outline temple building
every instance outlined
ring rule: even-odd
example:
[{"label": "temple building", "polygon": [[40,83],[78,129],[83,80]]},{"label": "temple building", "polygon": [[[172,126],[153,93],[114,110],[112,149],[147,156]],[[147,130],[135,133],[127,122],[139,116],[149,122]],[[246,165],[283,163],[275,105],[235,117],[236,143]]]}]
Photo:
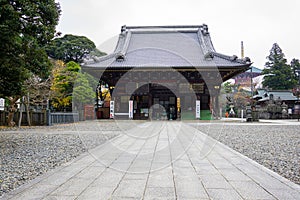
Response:
[{"label": "temple building", "polygon": [[98,118],[109,118],[146,119],[160,120],[163,119],[175,120],[183,119],[204,119],[219,118],[220,112],[218,98],[220,90],[221,84],[225,81],[249,69],[251,62],[249,58],[239,59],[236,55],[230,56],[216,52],[213,46],[207,24],[193,26],[122,26],[118,41],[114,52],[106,56],[99,58],[92,62],[85,63],[81,68],[99,79],[99,84],[97,88],[97,98],[96,109]]}]

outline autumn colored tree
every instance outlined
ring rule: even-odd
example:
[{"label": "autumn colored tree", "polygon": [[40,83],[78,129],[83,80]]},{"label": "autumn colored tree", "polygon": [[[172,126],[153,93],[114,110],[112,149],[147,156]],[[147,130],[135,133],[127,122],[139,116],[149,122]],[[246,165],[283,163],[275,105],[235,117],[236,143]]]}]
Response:
[{"label": "autumn colored tree", "polygon": [[65,65],[62,61],[57,66],[53,71],[53,77],[51,89],[52,93],[51,97],[51,103],[52,105],[55,109],[60,111],[65,110],[71,110],[72,108],[72,98],[73,86],[78,74],[80,70],[80,66],[76,63],[72,61]]},{"label": "autumn colored tree", "polygon": [[86,73],[81,73],[81,66],[73,61],[69,62],[65,65],[62,61],[58,61],[56,66],[53,71],[53,77],[51,89],[52,93],[51,103],[55,110],[60,111],[70,111],[74,107],[80,108],[84,104],[90,104],[94,103],[95,99],[95,92],[94,92],[97,82],[94,77]]}]

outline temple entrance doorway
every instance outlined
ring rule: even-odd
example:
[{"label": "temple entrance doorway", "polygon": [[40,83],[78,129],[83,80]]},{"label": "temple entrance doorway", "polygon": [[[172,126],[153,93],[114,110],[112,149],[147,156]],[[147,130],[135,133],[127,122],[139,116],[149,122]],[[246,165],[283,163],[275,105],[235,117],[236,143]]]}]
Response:
[{"label": "temple entrance doorway", "polygon": [[140,87],[132,94],[130,98],[133,102],[133,119],[141,120],[145,119],[156,120],[176,120],[180,114],[180,103],[178,103],[179,99],[171,90],[164,86],[157,84],[150,83],[152,84],[146,84]]}]

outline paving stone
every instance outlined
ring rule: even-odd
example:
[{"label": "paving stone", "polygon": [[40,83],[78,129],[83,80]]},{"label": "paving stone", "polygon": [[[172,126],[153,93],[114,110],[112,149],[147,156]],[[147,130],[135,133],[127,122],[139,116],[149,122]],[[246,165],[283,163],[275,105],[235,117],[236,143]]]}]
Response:
[{"label": "paving stone", "polygon": [[162,170],[161,170],[151,173],[150,173],[147,186],[150,187],[173,187],[174,185],[172,171],[168,169],[170,168],[166,168]]},{"label": "paving stone", "polygon": [[66,195],[61,195],[57,196],[48,196],[43,199],[44,200],[75,200],[76,198],[76,196]]},{"label": "paving stone", "polygon": [[255,166],[251,165],[248,163],[245,163],[241,164],[237,164],[235,165],[238,169],[242,171],[246,174],[250,176],[253,175],[258,174],[260,173],[260,169]]},{"label": "paving stone", "polygon": [[92,184],[92,186],[103,187],[116,187],[124,175],[125,172],[122,172],[111,169],[107,169],[104,173],[99,176]]},{"label": "paving stone", "polygon": [[44,196],[49,194],[57,188],[57,186],[52,185],[48,185],[40,184],[38,186],[34,186],[22,192],[11,198],[12,199],[26,199],[42,199]]},{"label": "paving stone", "polygon": [[148,176],[148,172],[146,173],[126,173],[126,174],[123,179],[124,180],[147,180]]},{"label": "paving stone", "polygon": [[113,194],[113,200],[114,198],[114,197],[127,198],[133,198],[142,199],[145,188],[146,180],[123,180],[125,181],[121,181],[118,187]]},{"label": "paving stone", "polygon": [[175,179],[176,184],[176,188],[177,196],[179,199],[208,199],[208,195],[206,194],[205,190],[202,185],[200,181],[196,179],[196,180],[191,181],[187,180],[183,181],[178,181],[180,180]]},{"label": "paving stone", "polygon": [[73,178],[71,178],[71,179],[67,181],[62,185],[60,186],[49,195],[58,196],[78,196],[81,192],[85,190],[85,188],[94,180],[92,179],[91,179]]},{"label": "paving stone", "polygon": [[175,199],[175,192],[174,187],[147,187],[146,190],[145,195],[145,199],[155,199],[159,198],[166,199]]},{"label": "paving stone", "polygon": [[197,174],[201,175],[206,174],[220,174],[220,173],[216,168],[209,164],[196,164],[195,166],[194,164]]},{"label": "paving stone", "polygon": [[251,179],[246,175],[236,168],[226,168],[224,169],[219,169],[220,172],[227,180],[232,181],[251,181]]},{"label": "paving stone", "polygon": [[246,199],[274,199],[276,198],[267,192],[261,187],[254,182],[250,181],[230,181],[230,183],[241,196]]},{"label": "paving stone", "polygon": [[300,192],[293,191],[289,190],[277,189],[269,189],[268,192],[269,192],[274,196],[279,199],[297,200],[299,200],[300,198]]},{"label": "paving stone", "polygon": [[82,170],[80,173],[76,174],[76,176],[74,177],[81,179],[85,179],[92,180],[94,179],[102,173],[105,169],[103,166],[92,166],[88,167]]},{"label": "paving stone", "polygon": [[233,165],[226,160],[224,159],[219,159],[211,160],[210,158],[210,162],[213,163],[213,166],[218,169],[229,169],[234,167]]},{"label": "paving stone", "polygon": [[79,195],[76,199],[80,200],[97,199],[107,199],[111,198],[111,195],[114,189],[113,187],[97,186],[98,187],[92,186],[94,187],[89,187]]},{"label": "paving stone", "polygon": [[221,175],[211,174],[213,175],[199,175],[203,184],[205,188],[210,189],[233,189],[232,187],[225,178]]},{"label": "paving stone", "polygon": [[250,174],[249,176],[254,180],[260,184],[260,185],[268,190],[271,189],[286,190],[291,189],[285,184],[284,184],[279,180],[273,177],[268,174],[265,174],[258,173],[254,174]]},{"label": "paving stone", "polygon": [[231,189],[225,189],[222,188],[218,189],[207,189],[208,194],[210,198],[210,199],[217,200],[229,200],[227,199],[234,200],[243,200],[243,199],[235,190]]}]

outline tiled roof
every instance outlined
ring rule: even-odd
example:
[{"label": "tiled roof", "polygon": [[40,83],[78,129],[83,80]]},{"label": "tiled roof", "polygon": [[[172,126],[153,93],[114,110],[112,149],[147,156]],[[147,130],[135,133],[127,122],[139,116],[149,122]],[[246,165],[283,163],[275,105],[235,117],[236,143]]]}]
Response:
[{"label": "tiled roof", "polygon": [[[270,96],[271,94],[273,95],[273,99],[276,100],[281,99],[279,100],[286,101],[293,101],[297,100],[297,96],[296,98],[291,91],[266,91],[263,93],[261,92],[260,95],[256,95],[261,97],[262,98],[258,101],[265,101],[270,100]],[[260,90],[262,91],[264,90]]]},{"label": "tiled roof", "polygon": [[84,66],[89,67],[161,67],[233,67],[248,67],[251,63],[249,58],[242,59],[238,59],[237,56],[227,56],[216,52],[211,41],[210,35],[206,24],[199,26],[149,26],[129,27],[123,26],[119,38],[117,45],[113,53],[103,57],[98,58],[95,62],[89,63],[85,63]]}]

